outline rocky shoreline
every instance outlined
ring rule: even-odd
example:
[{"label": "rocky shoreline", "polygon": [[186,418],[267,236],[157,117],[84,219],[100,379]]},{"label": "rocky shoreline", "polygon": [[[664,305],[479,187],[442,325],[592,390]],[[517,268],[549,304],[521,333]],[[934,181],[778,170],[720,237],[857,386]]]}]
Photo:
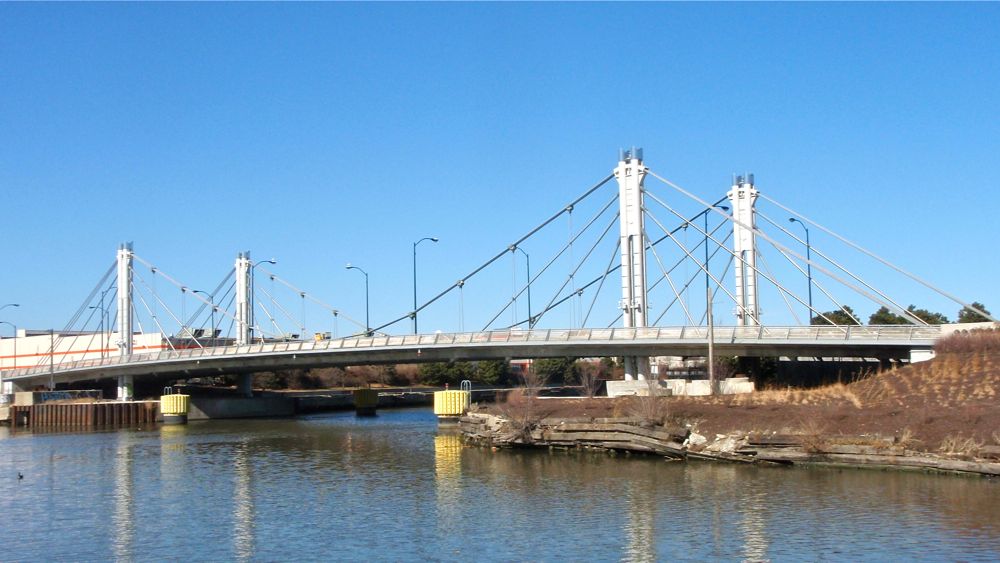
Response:
[{"label": "rocky shoreline", "polygon": [[977,459],[962,459],[969,457],[913,450],[891,439],[864,439],[864,443],[848,443],[862,441],[820,435],[735,432],[705,437],[687,427],[651,424],[639,418],[547,418],[530,422],[488,413],[469,413],[460,419],[459,428],[466,442],[481,446],[497,448],[521,447],[582,449],[655,455],[678,461],[695,460],[736,463],[783,465],[817,465],[843,467],[910,470],[1000,476],[1000,446],[983,447]]}]

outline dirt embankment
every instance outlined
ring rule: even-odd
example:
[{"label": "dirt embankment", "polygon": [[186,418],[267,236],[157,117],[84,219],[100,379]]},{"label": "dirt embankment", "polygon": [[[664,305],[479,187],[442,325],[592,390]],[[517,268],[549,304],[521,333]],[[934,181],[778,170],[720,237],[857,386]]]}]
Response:
[{"label": "dirt embankment", "polygon": [[[838,449],[847,446],[875,448],[900,448],[911,453],[935,455],[970,460],[1000,456],[1000,331],[985,331],[950,337],[939,345],[936,359],[877,374],[850,384],[838,384],[812,389],[771,389],[744,395],[697,397],[593,399],[539,399],[515,398],[508,404],[495,406],[490,412],[509,418],[522,418],[521,425],[531,425],[531,419],[634,417],[649,423],[684,427],[707,439],[709,445],[723,436],[745,440],[793,442],[805,450]],[[700,444],[691,444],[694,451]]]}]

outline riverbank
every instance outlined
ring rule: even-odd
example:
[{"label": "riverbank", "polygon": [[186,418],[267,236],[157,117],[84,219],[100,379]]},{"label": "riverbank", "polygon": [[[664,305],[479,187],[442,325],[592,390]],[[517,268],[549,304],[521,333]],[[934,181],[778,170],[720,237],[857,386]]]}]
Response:
[{"label": "riverbank", "polygon": [[547,399],[515,394],[507,403],[482,408],[462,420],[463,432],[470,441],[491,446],[575,447],[653,453],[677,459],[706,459],[732,462],[887,467],[1000,475],[1000,333],[986,330],[986,334],[958,335],[943,341],[934,360],[876,374],[849,384],[838,384],[812,389],[775,389],[740,395],[700,397],[638,397],[579,399]]}]

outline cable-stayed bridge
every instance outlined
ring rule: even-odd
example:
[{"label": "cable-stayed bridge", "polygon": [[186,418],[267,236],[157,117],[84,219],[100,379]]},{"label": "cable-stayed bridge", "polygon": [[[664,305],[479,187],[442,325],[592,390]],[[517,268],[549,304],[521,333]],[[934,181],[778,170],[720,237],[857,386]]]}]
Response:
[{"label": "cable-stayed bridge", "polygon": [[[615,356],[624,358],[626,379],[646,379],[653,371],[650,356],[713,356],[858,357],[909,361],[929,356],[934,340],[953,329],[929,323],[921,312],[892,298],[892,288],[878,287],[809,237],[812,230],[849,252],[851,264],[861,258],[908,283],[915,284],[991,321],[987,314],[760,192],[752,174],[736,176],[723,197],[701,197],[647,168],[640,149],[622,150],[616,169],[553,214],[426,301],[417,301],[416,254],[420,239],[413,244],[414,307],[384,322],[372,323],[369,314],[368,274],[362,267],[347,265],[364,275],[366,291],[364,322],[276,274],[275,259],[253,261],[250,252],[239,252],[233,266],[211,290],[194,289],[136,253],[130,243],[120,245],[115,260],[61,331],[17,331],[18,338],[0,340],[4,392],[83,380],[117,378],[119,399],[130,398],[136,377],[190,378],[203,375],[242,374],[243,389],[249,391],[249,373],[276,369],[468,359]],[[417,334],[419,316],[432,311],[453,310],[458,330]],[[906,325],[866,326],[847,302],[860,298]],[[770,310],[793,322],[767,324]],[[467,331],[467,316],[478,325]]]}]

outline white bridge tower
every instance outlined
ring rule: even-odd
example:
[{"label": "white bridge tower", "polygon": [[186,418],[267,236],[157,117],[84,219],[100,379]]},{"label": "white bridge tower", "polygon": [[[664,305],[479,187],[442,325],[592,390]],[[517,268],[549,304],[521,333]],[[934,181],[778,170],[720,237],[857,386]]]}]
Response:
[{"label": "white bridge tower", "polygon": [[[130,356],[133,352],[133,321],[132,296],[133,288],[132,284],[133,272],[133,246],[131,242],[120,244],[117,254],[117,312],[118,338],[116,343],[121,356]],[[134,384],[132,374],[117,377],[117,399],[124,401],[132,400],[134,395]]]},{"label": "white bridge tower", "polygon": [[[647,318],[647,296],[645,256],[646,246],[643,211],[644,207],[644,189],[643,182],[648,170],[642,163],[642,150],[633,147],[631,150],[621,151],[618,165],[613,172],[619,184],[621,273],[623,322],[626,328],[646,328]],[[644,380],[649,371],[649,357],[626,356],[624,360],[625,380]]]},{"label": "white bridge tower", "polygon": [[250,251],[239,253],[235,263],[236,298],[236,327],[235,344],[240,347],[251,343],[252,312],[251,307],[251,268]]},{"label": "white bridge tower", "polygon": [[758,300],[758,281],[756,265],[755,204],[759,192],[755,189],[753,173],[745,176],[736,176],[734,183],[727,195],[732,207],[734,236],[735,272],[735,282],[737,305],[736,313],[738,326],[760,326],[760,312]]}]

